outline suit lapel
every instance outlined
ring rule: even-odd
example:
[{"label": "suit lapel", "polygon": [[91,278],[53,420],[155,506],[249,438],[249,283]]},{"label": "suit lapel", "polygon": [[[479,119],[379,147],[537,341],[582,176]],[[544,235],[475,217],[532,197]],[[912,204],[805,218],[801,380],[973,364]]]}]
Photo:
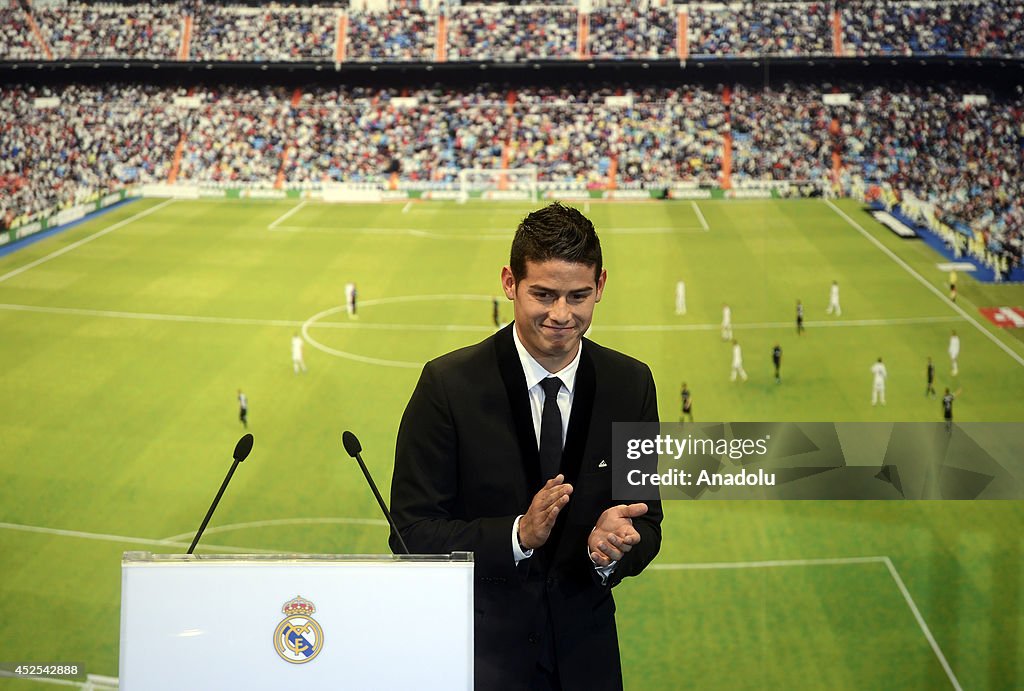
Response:
[{"label": "suit lapel", "polygon": [[539,454],[524,371],[512,336],[513,323],[501,330],[495,337],[495,345],[499,369],[507,394],[521,452],[520,456],[524,465],[524,471],[529,487],[529,493],[531,497],[542,485],[539,466]]},{"label": "suit lapel", "polygon": [[596,390],[596,371],[590,352],[591,348],[584,345],[577,371],[573,401],[563,454],[561,468],[568,482],[575,484],[582,464],[582,460],[588,438]]}]

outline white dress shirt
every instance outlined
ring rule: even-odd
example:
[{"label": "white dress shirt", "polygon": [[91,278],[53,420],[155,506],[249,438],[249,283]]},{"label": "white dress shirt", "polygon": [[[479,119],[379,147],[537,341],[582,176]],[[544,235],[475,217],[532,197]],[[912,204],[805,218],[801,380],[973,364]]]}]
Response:
[{"label": "white dress shirt", "polygon": [[[558,393],[557,402],[561,416],[562,426],[562,444],[564,448],[574,396],[576,377],[583,346],[582,339],[574,359],[561,370],[553,374],[549,372],[528,352],[518,336],[517,328],[513,325],[512,329],[514,342],[525,375],[537,445],[540,446],[541,425],[545,394],[539,382],[549,377],[556,377],[562,381],[562,386]],[[533,550],[524,550],[519,546],[518,529],[522,514],[514,520],[511,539],[513,552],[516,563],[532,556]],[[613,562],[606,567],[600,567],[595,564],[595,569],[601,574],[603,581],[614,569],[618,562]],[[550,478],[542,478],[545,482]]]}]

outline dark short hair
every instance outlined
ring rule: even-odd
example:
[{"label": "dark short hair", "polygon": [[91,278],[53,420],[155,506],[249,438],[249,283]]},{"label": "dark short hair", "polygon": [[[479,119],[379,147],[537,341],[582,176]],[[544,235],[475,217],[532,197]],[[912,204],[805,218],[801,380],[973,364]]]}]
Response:
[{"label": "dark short hair", "polygon": [[527,261],[540,262],[550,260],[559,260],[594,267],[595,283],[600,276],[603,268],[601,246],[592,222],[577,209],[555,202],[546,207],[532,212],[520,222],[512,242],[510,256],[510,267],[517,283],[525,278]]}]

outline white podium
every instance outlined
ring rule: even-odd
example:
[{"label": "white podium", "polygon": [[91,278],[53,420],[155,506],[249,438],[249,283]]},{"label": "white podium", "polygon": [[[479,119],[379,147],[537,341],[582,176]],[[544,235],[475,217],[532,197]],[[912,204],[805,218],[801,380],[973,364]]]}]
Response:
[{"label": "white podium", "polygon": [[173,555],[127,552],[123,558],[119,687],[126,691],[174,690],[281,689],[473,689],[473,554],[459,553],[448,556],[389,556],[277,555],[271,556]]}]

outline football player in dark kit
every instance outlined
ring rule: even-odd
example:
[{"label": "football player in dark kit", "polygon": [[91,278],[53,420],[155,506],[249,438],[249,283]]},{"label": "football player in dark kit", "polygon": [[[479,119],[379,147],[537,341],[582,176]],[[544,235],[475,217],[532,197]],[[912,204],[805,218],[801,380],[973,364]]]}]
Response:
[{"label": "football player in dark kit", "polygon": [[772,349],[772,361],[774,366],[776,383],[781,383],[781,378],[780,371],[782,355],[782,350],[780,345],[777,342]]},{"label": "football player in dark kit", "polygon": [[934,387],[935,371],[934,363],[929,355],[928,359],[926,373],[927,381],[926,392],[926,396],[935,397],[936,391]]},{"label": "football player in dark kit", "polygon": [[955,394],[951,393],[949,388],[947,387],[942,398],[943,416],[947,433],[950,433],[952,429],[953,419],[953,403],[956,397],[960,395],[962,389],[958,389]]},{"label": "football player in dark kit", "polygon": [[694,420],[692,412],[692,394],[687,385],[686,382],[683,381],[680,393],[681,397],[681,413],[680,422],[684,422],[686,416],[689,416],[690,421],[693,422]]}]

